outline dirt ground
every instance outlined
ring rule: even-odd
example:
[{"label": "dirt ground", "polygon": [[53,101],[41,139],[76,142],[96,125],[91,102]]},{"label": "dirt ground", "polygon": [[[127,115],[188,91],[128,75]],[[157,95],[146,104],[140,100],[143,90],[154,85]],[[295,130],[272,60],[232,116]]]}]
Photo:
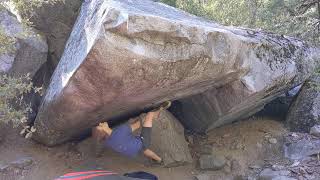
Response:
[{"label": "dirt ground", "polygon": [[[205,172],[205,174],[211,174],[214,179],[221,179],[228,178],[233,179],[236,177],[241,177],[256,173],[253,170],[262,168],[267,163],[278,163],[283,160],[283,138],[287,131],[281,122],[265,118],[252,118],[247,120],[224,126],[215,130],[210,132],[207,137],[197,141],[199,145],[195,144],[194,147],[200,147],[200,149],[194,148],[193,147],[195,156],[199,156],[199,154],[208,153],[208,150],[212,154],[226,157],[228,161],[227,164],[222,171],[210,172]],[[269,143],[270,139],[276,139],[277,143]]]},{"label": "dirt ground", "polygon": [[[0,143],[0,164],[8,163],[23,157],[31,157],[33,161],[32,165],[26,169],[8,174],[0,172],[0,180],[51,180],[61,175],[72,171],[98,169],[111,170],[115,172],[122,173],[136,171],[144,171],[152,173],[158,176],[160,180],[192,180],[196,175],[205,173],[210,174],[217,179],[233,179],[238,176],[248,174],[249,170],[261,166],[269,161],[279,161],[282,157],[282,143],[284,134],[287,133],[281,122],[268,119],[254,118],[212,130],[206,137],[192,137],[190,141],[190,149],[194,158],[194,163],[186,166],[174,168],[150,167],[145,166],[145,159],[142,157],[135,159],[128,159],[120,155],[109,150],[105,150],[101,157],[97,157],[85,154],[79,147],[87,146],[77,142],[72,142],[56,147],[49,148],[29,140],[25,139],[12,130],[7,130],[3,139]],[[227,161],[227,165],[222,170],[216,171],[200,171],[197,165],[197,158],[201,155],[199,154],[212,153],[226,157]],[[273,138],[277,139],[276,143],[268,142]]]}]

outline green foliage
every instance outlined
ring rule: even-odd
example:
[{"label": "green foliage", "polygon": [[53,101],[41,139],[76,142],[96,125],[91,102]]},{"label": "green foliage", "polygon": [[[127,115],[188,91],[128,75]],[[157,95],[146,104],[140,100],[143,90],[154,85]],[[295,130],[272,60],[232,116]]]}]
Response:
[{"label": "green foliage", "polygon": [[320,15],[318,8],[317,1],[299,0],[231,0],[227,1],[223,0],[161,0],[161,2],[171,5],[196,15],[205,17],[205,18],[213,20],[225,25],[242,26],[252,28],[262,29],[280,34],[295,36],[309,41],[315,43],[320,43]]},{"label": "green foliage", "polygon": [[13,51],[14,49],[14,47],[15,39],[10,37],[6,35],[5,35],[3,30],[0,25],[0,54],[1,54]]},{"label": "green foliage", "polygon": [[21,77],[17,78],[11,77],[7,75],[0,75],[0,123],[7,123],[12,122],[13,126],[17,127],[22,124],[23,128],[20,134],[25,136],[26,138],[30,138],[33,132],[35,132],[35,128],[26,125],[27,119],[27,114],[32,111],[31,106],[24,103],[24,95],[32,91],[36,93],[41,93],[42,88],[35,88],[31,82],[31,80],[28,75]]},{"label": "green foliage", "polygon": [[41,7],[43,3],[55,3],[63,0],[6,0],[4,1],[11,2],[15,5],[15,8],[21,13],[26,13],[31,11],[35,8],[37,7]]},{"label": "green foliage", "polygon": [[[7,123],[12,122],[14,127],[23,126],[23,130],[19,133],[29,139],[36,130],[35,128],[30,126],[26,125],[27,119],[27,114],[32,111],[31,106],[24,103],[24,95],[32,91],[41,95],[42,88],[35,88],[31,82],[29,75],[17,78],[8,76],[9,75],[0,74],[0,123]],[[40,7],[44,3],[54,3],[62,0],[49,0],[45,1],[41,0],[5,0],[0,3],[8,2],[13,4],[17,11],[21,14],[29,13],[33,11],[35,7]],[[4,31],[0,25],[0,53],[9,53],[14,50],[15,38],[6,35]],[[22,34],[18,34],[16,35],[18,38],[30,35],[27,27]],[[22,24],[24,27],[32,24],[26,19],[22,19]],[[0,5],[0,10],[5,7]]]},{"label": "green foliage", "polygon": [[[203,16],[209,19],[214,20],[227,25],[233,25],[238,26],[244,24],[248,24],[250,14],[249,13],[248,8],[246,2],[237,0],[232,0],[226,1],[220,0],[210,1],[188,0],[177,0],[176,4],[179,8],[199,16]],[[240,14],[241,16],[238,15]]]},{"label": "green foliage", "polygon": [[16,9],[21,13],[25,13],[40,5],[39,0],[31,0],[27,1],[23,0],[8,0],[6,1],[12,2],[15,6]]},{"label": "green foliage", "polygon": [[[13,5],[14,7],[19,13],[21,15],[24,17],[28,14],[32,14],[35,8],[41,7],[44,4],[53,4],[57,2],[62,1],[64,2],[64,0],[3,0],[0,3],[4,4],[9,3]],[[29,21],[30,20],[25,18],[21,20],[23,24],[28,26],[32,26],[32,23]]]},{"label": "green foliage", "polygon": [[[23,105],[23,95],[29,92],[33,89],[33,86],[28,76],[18,78],[14,78],[6,75],[0,75],[0,122],[3,123],[13,122],[14,126],[16,126],[20,124],[21,123],[25,122],[26,118],[26,116],[25,116],[30,110],[29,106],[27,106]],[[12,106],[15,105],[22,106],[22,110],[18,110]]]},{"label": "green foliage", "polygon": [[176,7],[176,0],[161,0],[160,2],[167,4],[171,6]]}]

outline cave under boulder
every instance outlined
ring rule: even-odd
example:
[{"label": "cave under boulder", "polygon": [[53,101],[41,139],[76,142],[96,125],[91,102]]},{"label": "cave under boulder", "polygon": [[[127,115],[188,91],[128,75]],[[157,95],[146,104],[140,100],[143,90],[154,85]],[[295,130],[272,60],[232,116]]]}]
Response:
[{"label": "cave under boulder", "polygon": [[268,117],[273,118],[280,121],[285,121],[290,106],[293,101],[296,97],[300,90],[302,85],[299,85],[284,93],[264,106],[264,108],[256,114],[254,115],[257,116],[264,117]]},{"label": "cave under boulder", "polygon": [[231,121],[242,115],[251,109],[256,109],[294,85],[299,84],[309,77],[319,63],[318,49],[313,48],[303,41],[289,37],[247,29],[223,26],[211,21],[200,18],[163,4],[147,0],[94,0],[83,2],[80,12],[61,59],[53,75],[49,86],[41,105],[34,125],[37,130],[33,137],[38,141],[48,145],[55,145],[77,137],[91,127],[102,121],[113,121],[130,114],[141,111],[167,100],[174,100],[205,92],[217,92],[215,100],[221,105],[217,111],[220,117],[229,117],[219,119],[215,124],[220,125]]}]

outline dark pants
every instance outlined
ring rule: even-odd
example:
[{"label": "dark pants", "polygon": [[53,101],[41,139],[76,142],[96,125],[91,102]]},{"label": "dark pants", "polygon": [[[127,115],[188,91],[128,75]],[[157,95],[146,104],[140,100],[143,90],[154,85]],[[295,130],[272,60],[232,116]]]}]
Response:
[{"label": "dark pants", "polygon": [[143,146],[143,150],[145,150],[149,148],[151,143],[151,134],[152,128],[150,127],[142,127],[141,133],[140,136],[142,140]]}]

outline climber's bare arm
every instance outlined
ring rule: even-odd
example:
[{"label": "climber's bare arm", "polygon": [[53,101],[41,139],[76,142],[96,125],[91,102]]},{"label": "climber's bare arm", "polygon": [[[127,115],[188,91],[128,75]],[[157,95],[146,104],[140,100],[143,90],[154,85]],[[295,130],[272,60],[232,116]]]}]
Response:
[{"label": "climber's bare arm", "polygon": [[154,160],[160,163],[162,160],[158,155],[149,149],[145,149],[147,150],[143,150],[145,151],[143,152],[145,156],[149,158],[150,159]]},{"label": "climber's bare arm", "polygon": [[133,119],[134,123],[130,124],[130,126],[132,130],[132,132],[134,132],[140,128],[141,126],[140,118],[138,117],[134,119],[134,121]]}]

